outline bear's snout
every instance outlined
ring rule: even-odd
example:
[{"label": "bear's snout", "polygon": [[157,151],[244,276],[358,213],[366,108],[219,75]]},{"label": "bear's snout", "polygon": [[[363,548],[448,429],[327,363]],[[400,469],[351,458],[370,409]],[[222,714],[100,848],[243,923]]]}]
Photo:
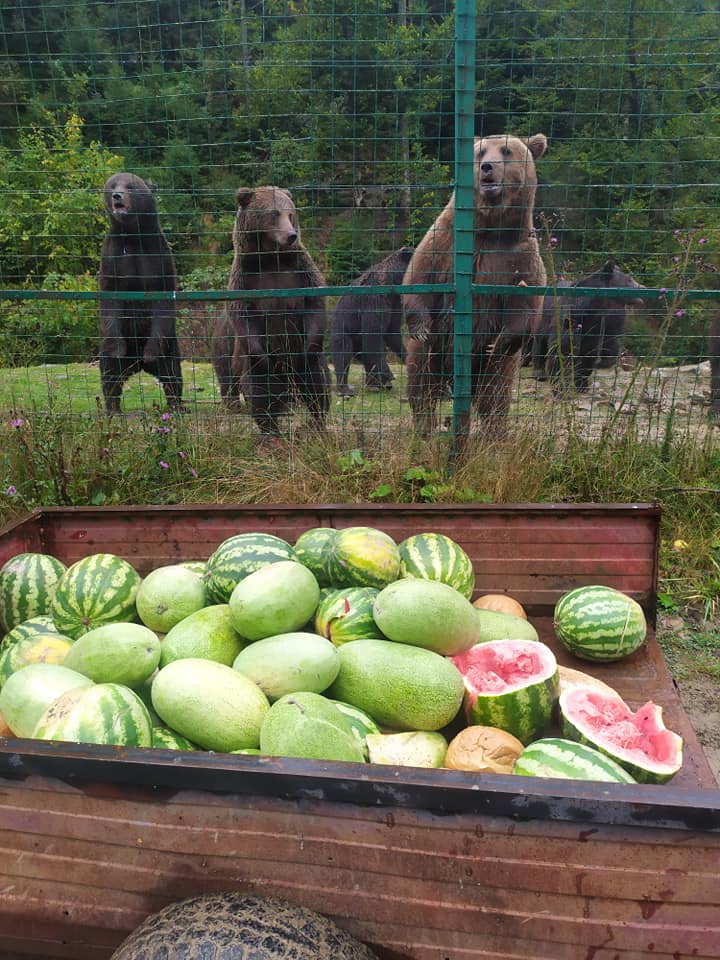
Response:
[{"label": "bear's snout", "polygon": [[292,230],[287,232],[286,239],[286,246],[292,246],[296,243],[298,236],[297,232]]}]

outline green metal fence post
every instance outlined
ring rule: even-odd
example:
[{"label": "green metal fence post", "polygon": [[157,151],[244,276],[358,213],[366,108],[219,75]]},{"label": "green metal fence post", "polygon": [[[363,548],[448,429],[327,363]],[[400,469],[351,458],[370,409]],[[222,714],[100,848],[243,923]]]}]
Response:
[{"label": "green metal fence post", "polygon": [[455,198],[454,241],[454,282],[455,286],[453,380],[453,435],[452,458],[456,459],[461,453],[469,434],[471,401],[472,285],[473,276],[474,168],[473,146],[474,136],[476,17],[475,0],[457,0],[455,14]]}]

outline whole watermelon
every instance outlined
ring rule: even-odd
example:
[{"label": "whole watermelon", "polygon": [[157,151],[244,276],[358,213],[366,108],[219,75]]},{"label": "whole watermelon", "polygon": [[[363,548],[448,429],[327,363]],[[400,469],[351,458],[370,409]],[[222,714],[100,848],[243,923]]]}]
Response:
[{"label": "whole watermelon", "polygon": [[646,620],[642,607],[632,598],[614,588],[598,585],[578,587],[563,595],[557,603],[554,612],[554,626],[557,637],[568,650],[580,659],[601,662],[617,661],[635,652],[644,642],[647,630]]},{"label": "whole watermelon", "polygon": [[66,570],[57,586],[51,607],[51,615],[59,632],[75,639],[92,629],[110,623],[135,621],[137,616],[135,597],[141,581],[140,576],[130,563],[115,555],[101,553],[91,555],[76,562]]},{"label": "whole watermelon", "polygon": [[412,535],[399,544],[400,559],[400,577],[406,577],[440,581],[453,587],[470,600],[475,584],[475,576],[471,560],[465,550],[449,537],[443,534],[429,532]]},{"label": "whole watermelon", "polygon": [[25,552],[10,558],[0,569],[0,626],[4,633],[12,630],[16,625],[36,616],[49,614],[52,600],[58,583],[67,568],[64,563],[49,555],[41,553]]},{"label": "whole watermelon", "polygon": [[337,646],[362,638],[372,638],[383,639],[384,635],[376,623],[373,614],[374,603],[379,591],[376,587],[351,587],[327,591],[320,601],[315,612],[314,625],[316,631]]},{"label": "whole watermelon", "polygon": [[337,531],[333,528],[321,527],[311,529],[303,533],[295,542],[294,549],[300,562],[311,570],[321,588],[330,586],[329,560],[331,550],[337,536]]},{"label": "whole watermelon", "polygon": [[366,586],[380,589],[398,578],[400,570],[400,556],[397,544],[389,535],[378,529],[358,526],[344,529],[339,531],[329,551],[329,574],[332,585],[336,587]]},{"label": "whole watermelon", "polygon": [[236,585],[248,575],[270,564],[287,560],[298,560],[295,550],[288,542],[271,534],[259,533],[245,533],[232,536],[221,543],[208,560],[206,573],[208,594],[213,603],[227,603]]},{"label": "whole watermelon", "polygon": [[127,746],[152,746],[152,725],[148,711],[141,699],[129,688],[116,683],[103,683],[70,689],[53,702],[40,718],[33,732],[33,738],[86,743]]}]

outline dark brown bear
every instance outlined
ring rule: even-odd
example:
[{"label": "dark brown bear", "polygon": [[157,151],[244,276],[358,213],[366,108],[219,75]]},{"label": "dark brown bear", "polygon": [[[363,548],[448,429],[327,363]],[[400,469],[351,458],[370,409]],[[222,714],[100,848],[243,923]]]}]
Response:
[{"label": "dark brown bear", "polygon": [[[123,385],[131,375],[145,370],[161,382],[170,409],[181,409],[182,377],[176,329],[176,305],[174,300],[104,300],[100,301],[101,334],[100,363],[101,381],[107,412],[119,412]],[[107,180],[104,189],[104,203],[110,222],[110,229],[103,242],[99,278],[99,290],[114,293],[176,291],[177,285],[174,257],[160,227],[153,190],[143,179],[130,173],[118,173]]]},{"label": "dark brown bear", "polygon": [[[349,293],[340,298],[335,309],[331,326],[329,349],[335,372],[338,394],[351,397],[355,390],[348,384],[348,371],[351,361],[358,357],[366,370],[366,385],[369,390],[391,389],[394,377],[386,358],[386,349],[392,351],[403,364],[406,360],[406,351],[402,336],[402,311],[400,294],[392,293],[373,293],[365,295]],[[351,285],[360,287],[401,284],[405,271],[413,253],[413,247],[402,247],[366,270]]]},{"label": "dark brown bear", "polygon": [[[478,284],[544,286],[547,279],[532,221],[537,180],[535,162],[546,152],[546,137],[539,133],[526,140],[507,135],[477,138],[474,149],[475,167],[474,282]],[[471,393],[473,404],[489,427],[502,423],[509,408],[513,380],[518,366],[523,339],[533,328],[542,305],[542,296],[499,293],[483,293],[472,296]],[[408,394],[417,430],[425,434],[435,425],[437,402],[445,394],[452,371],[453,345],[453,295],[445,292],[404,293],[403,305],[411,340],[408,346]],[[405,275],[404,284],[447,284],[453,281],[453,237],[455,206],[454,195],[416,249]]]},{"label": "dark brown bear", "polygon": [[533,363],[536,371],[544,370],[546,376],[553,380],[559,391],[561,383],[581,393],[588,390],[590,377],[595,367],[611,367],[618,361],[625,332],[627,307],[643,307],[643,300],[631,292],[643,288],[631,275],[622,271],[611,258],[598,269],[569,285],[582,288],[617,289],[627,288],[628,292],[618,297],[604,297],[598,294],[579,297],[546,295],[540,322],[533,336]]},{"label": "dark brown bear", "polygon": [[319,425],[323,424],[329,405],[329,370],[322,352],[326,321],[325,298],[298,294],[281,295],[293,289],[324,287],[323,277],[301,241],[296,208],[289,191],[275,186],[261,186],[254,189],[240,188],[237,192],[237,212],[233,235],[234,255],[229,284],[231,290],[258,291],[278,291],[278,296],[253,296],[229,302],[226,315],[219,320],[214,331],[214,364],[223,399],[229,407],[237,406],[242,392],[248,401],[263,444],[277,445],[280,415],[285,413],[295,398],[305,404]]}]

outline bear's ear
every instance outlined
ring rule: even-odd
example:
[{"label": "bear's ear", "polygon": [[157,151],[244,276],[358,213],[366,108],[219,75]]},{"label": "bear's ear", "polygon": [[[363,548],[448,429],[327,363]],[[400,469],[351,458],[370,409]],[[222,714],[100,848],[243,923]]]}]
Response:
[{"label": "bear's ear", "polygon": [[236,202],[238,207],[245,209],[249,204],[254,194],[254,190],[250,188],[242,187],[236,191]]},{"label": "bear's ear", "polygon": [[547,148],[547,139],[545,135],[541,133],[538,133],[529,138],[526,142],[529,150],[535,160],[537,160],[543,156]]},{"label": "bear's ear", "polygon": [[603,266],[601,271],[602,275],[607,276],[612,276],[615,270],[616,266],[615,262],[612,258],[607,260]]}]

